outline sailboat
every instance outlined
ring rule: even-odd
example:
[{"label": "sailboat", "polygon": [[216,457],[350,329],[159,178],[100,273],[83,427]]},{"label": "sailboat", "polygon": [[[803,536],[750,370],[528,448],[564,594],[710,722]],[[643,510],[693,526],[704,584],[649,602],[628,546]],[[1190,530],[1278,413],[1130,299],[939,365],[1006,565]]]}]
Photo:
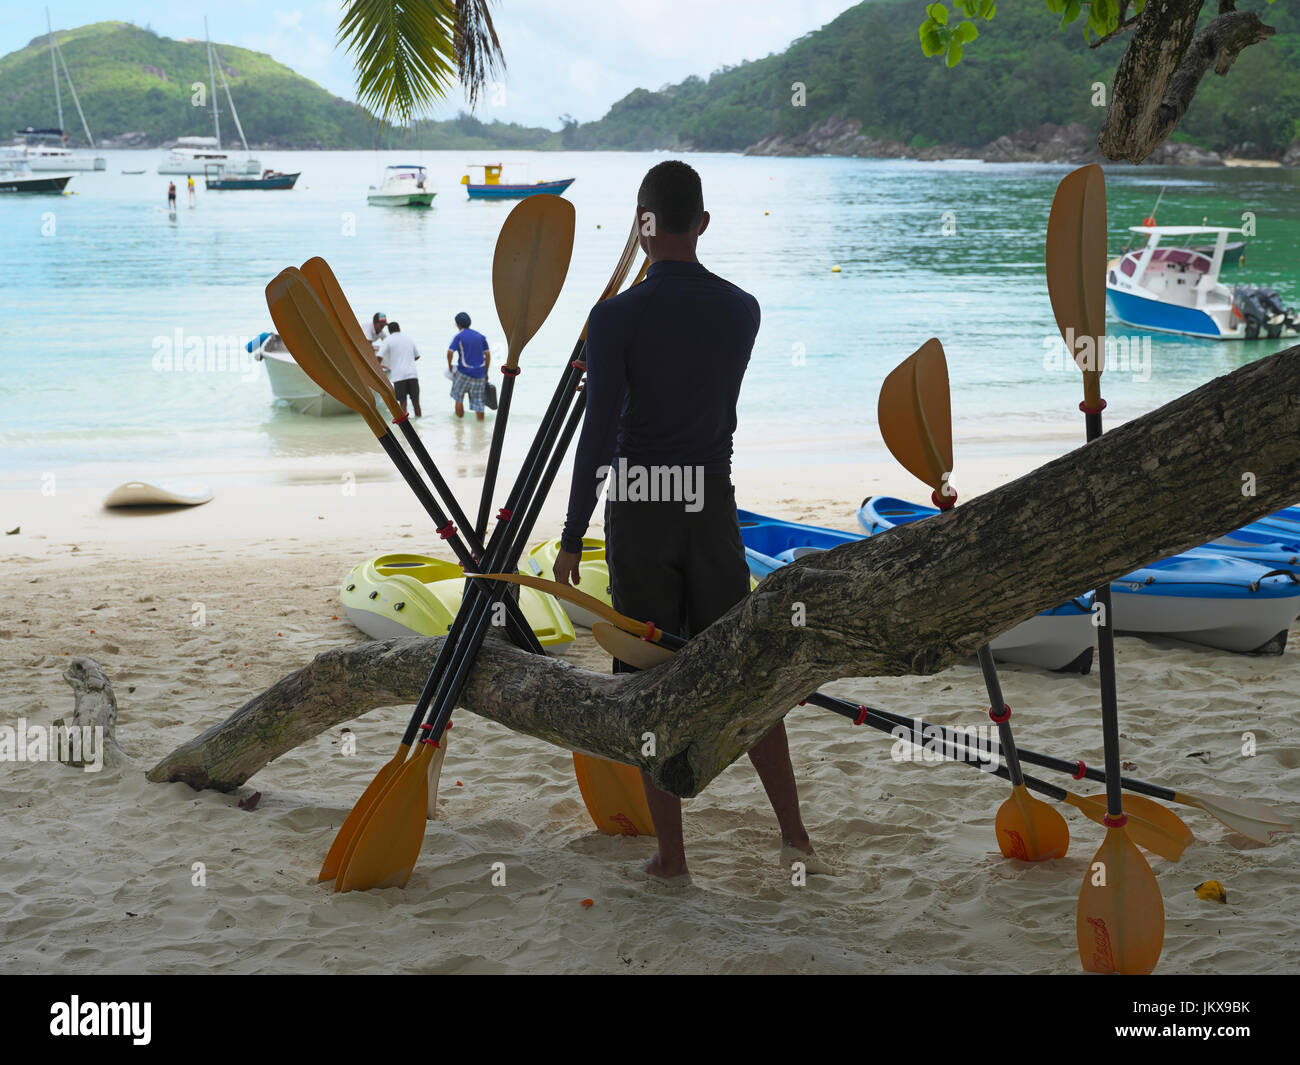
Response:
[{"label": "sailboat", "polygon": [[[63,55],[53,34],[49,11],[47,7],[47,30],[58,119],[58,128],[33,128],[29,126],[15,132],[22,139],[4,149],[2,162],[12,165],[25,162],[32,171],[93,171],[106,169],[105,157],[95,154],[95,144],[87,123]],[[59,77],[60,64],[82,123],[89,150],[69,149],[66,144]]]},{"label": "sailboat", "polygon": [[[215,50],[211,42],[207,20],[205,16],[205,34],[210,77],[211,103],[214,137],[180,137],[158,167],[157,173],[169,175],[202,175],[212,173],[214,169],[220,174],[259,174],[261,169],[260,161],[252,158],[219,57],[214,60]],[[246,156],[242,162],[237,162],[222,148],[218,101],[215,74],[221,72],[230,112]]]}]

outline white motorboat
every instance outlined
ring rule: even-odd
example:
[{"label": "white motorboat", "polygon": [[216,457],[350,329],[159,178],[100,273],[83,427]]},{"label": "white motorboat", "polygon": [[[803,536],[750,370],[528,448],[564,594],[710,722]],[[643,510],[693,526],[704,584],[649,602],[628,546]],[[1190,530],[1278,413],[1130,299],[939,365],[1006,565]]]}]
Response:
[{"label": "white motorboat", "polygon": [[0,192],[53,193],[61,193],[72,178],[73,174],[33,174],[26,161],[0,158]]},{"label": "white motorboat", "polygon": [[[1145,245],[1111,260],[1107,270],[1107,297],[1113,314],[1123,323],[1144,329],[1219,340],[1271,338],[1300,335],[1300,320],[1271,289],[1243,284],[1230,288],[1219,281],[1229,234],[1242,234],[1240,228],[1193,226],[1135,226],[1130,231],[1147,237]],[[1209,253],[1183,246],[1187,237],[1210,234],[1214,241]]]},{"label": "white motorboat", "polygon": [[263,333],[253,353],[255,358],[264,363],[274,397],[285,402],[301,413],[317,417],[352,413],[350,408],[339,402],[319,387],[297,364],[279,336],[273,333]]},{"label": "white motorboat", "polygon": [[383,184],[377,189],[372,188],[367,197],[368,204],[376,206],[430,207],[436,193],[427,186],[427,174],[424,166],[403,164],[386,167]]},{"label": "white motorboat", "polygon": [[[211,91],[211,108],[214,137],[189,136],[178,138],[158,167],[157,173],[169,175],[206,175],[211,167],[217,167],[223,175],[259,175],[262,170],[261,163],[252,157],[233,100],[219,56],[211,42],[205,17],[205,32]],[[222,148],[216,76],[220,72],[230,112],[243,147],[244,160],[238,161]]]}]

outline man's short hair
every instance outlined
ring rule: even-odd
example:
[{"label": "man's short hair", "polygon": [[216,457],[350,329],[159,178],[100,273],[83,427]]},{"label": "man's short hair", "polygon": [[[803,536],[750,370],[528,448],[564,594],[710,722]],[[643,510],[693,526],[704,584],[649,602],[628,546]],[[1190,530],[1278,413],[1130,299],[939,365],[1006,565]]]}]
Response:
[{"label": "man's short hair", "polygon": [[462,329],[468,328],[471,324],[471,317],[465,312],[459,312],[454,319],[456,325]]},{"label": "man's short hair", "polygon": [[638,203],[654,215],[656,231],[677,234],[690,232],[700,224],[704,211],[701,180],[697,172],[686,163],[678,160],[669,160],[656,165],[647,172],[638,191]]},{"label": "man's short hair", "polygon": [[396,321],[388,322],[388,328],[390,333],[396,333],[400,332],[400,326]]}]

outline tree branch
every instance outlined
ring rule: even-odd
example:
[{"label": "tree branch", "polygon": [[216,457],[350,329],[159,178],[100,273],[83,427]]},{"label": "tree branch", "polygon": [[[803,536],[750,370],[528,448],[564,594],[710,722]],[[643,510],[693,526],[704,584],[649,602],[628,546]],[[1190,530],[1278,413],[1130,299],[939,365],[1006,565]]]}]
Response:
[{"label": "tree branch", "polygon": [[[978,647],[1038,612],[1150,562],[1207,541],[1300,499],[1300,350],[1298,346],[1246,366],[944,515],[797,561],[768,576],[759,588],[661,668],[631,676],[594,674],[554,659],[528,655],[495,639],[484,645],[461,701],[464,708],[547,742],[648,768],[659,787],[682,796],[693,795],[749,748],[810,691],[841,676],[932,674],[975,652]],[[413,700],[441,641],[409,639],[362,645],[325,653],[159,763],[149,780],[185,780],[196,787],[234,788],[271,759],[332,725],[376,707]],[[654,733],[658,756],[641,757],[642,733]],[[1250,473],[1258,494],[1243,495],[1243,475]],[[807,624],[791,624],[800,606]]]},{"label": "tree branch", "polygon": [[1204,75],[1212,64],[1219,75],[1226,75],[1241,51],[1276,34],[1274,28],[1265,25],[1254,12],[1236,12],[1232,5],[1220,2],[1219,13],[1198,35],[1195,30],[1203,0],[1151,0],[1137,17],[1137,26],[1119,66],[1112,87],[1112,98],[1098,144],[1105,157],[1138,164],[1171,134],[1188,109]]}]

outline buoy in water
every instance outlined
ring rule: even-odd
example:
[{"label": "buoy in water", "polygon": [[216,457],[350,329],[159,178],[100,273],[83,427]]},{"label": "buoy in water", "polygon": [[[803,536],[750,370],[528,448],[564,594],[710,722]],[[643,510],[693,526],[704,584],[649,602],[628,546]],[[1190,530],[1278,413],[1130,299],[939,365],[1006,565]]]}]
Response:
[{"label": "buoy in water", "polygon": [[831,266],[831,272],[837,273],[841,272],[841,268],[839,264]]}]

